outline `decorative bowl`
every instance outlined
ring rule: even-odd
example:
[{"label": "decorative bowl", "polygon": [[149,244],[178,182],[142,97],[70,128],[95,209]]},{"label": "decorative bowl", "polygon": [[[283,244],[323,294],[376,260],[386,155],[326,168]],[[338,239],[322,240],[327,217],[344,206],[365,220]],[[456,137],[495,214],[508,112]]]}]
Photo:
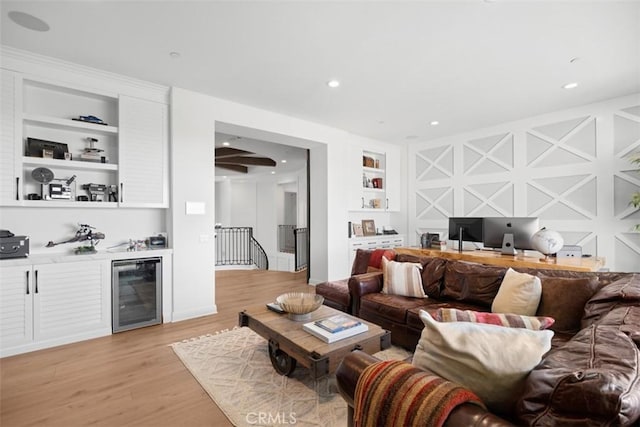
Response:
[{"label": "decorative bowl", "polygon": [[291,292],[278,296],[275,301],[287,312],[290,319],[298,321],[310,319],[311,313],[319,308],[322,304],[324,300],[323,296],[310,293],[298,292]]}]

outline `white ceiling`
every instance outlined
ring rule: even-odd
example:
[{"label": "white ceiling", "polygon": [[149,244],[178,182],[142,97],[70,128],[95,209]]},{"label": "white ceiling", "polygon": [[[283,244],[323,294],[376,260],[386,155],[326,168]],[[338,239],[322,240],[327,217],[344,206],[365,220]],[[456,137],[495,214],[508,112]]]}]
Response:
[{"label": "white ceiling", "polygon": [[[512,0],[420,1],[255,1],[131,1],[121,0],[57,1],[1,1],[1,41],[6,45],[154,82],[184,88],[314,121],[380,140],[397,143],[422,141],[640,91],[640,1],[516,1]],[[8,11],[25,11],[49,23],[49,32],[27,31],[7,18]],[[334,78],[342,82],[338,89],[329,89],[325,83]],[[580,86],[568,91],[561,86],[575,80]],[[170,58],[169,52],[180,52],[179,59]],[[429,126],[431,120],[439,120],[440,126]]]}]

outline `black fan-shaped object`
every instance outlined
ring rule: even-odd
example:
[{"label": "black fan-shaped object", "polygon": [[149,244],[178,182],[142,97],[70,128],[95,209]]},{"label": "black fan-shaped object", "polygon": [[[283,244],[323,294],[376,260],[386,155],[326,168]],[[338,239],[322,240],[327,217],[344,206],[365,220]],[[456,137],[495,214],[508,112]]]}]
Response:
[{"label": "black fan-shaped object", "polygon": [[50,169],[42,167],[37,167],[32,172],[32,177],[39,183],[43,184],[47,184],[51,182],[54,178],[54,174]]},{"label": "black fan-shaped object", "polygon": [[276,163],[273,159],[265,157],[254,156],[255,153],[244,150],[228,147],[215,148],[215,166],[229,170],[242,173],[248,173],[248,166],[258,166],[275,167]]}]

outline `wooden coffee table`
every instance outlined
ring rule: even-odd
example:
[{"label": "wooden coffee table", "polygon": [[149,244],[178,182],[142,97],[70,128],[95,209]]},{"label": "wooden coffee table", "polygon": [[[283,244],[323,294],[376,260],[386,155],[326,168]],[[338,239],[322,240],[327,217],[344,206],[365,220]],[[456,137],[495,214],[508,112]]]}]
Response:
[{"label": "wooden coffee table", "polygon": [[383,329],[377,325],[360,319],[364,323],[368,325],[369,331],[329,344],[303,330],[303,324],[344,313],[324,305],[312,313],[310,319],[303,321],[291,321],[286,314],[279,314],[267,309],[265,305],[248,308],[239,313],[239,325],[248,327],[268,341],[270,358],[273,366],[278,373],[288,376],[292,373],[298,363],[309,369],[311,376],[316,379],[335,372],[339,364],[346,355],[356,349],[371,354],[390,347],[390,332]]}]

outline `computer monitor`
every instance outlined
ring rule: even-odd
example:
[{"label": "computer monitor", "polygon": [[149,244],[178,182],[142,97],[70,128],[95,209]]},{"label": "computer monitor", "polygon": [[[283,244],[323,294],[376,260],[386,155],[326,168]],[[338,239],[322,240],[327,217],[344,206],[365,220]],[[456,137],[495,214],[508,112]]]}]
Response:
[{"label": "computer monitor", "polygon": [[449,217],[449,240],[459,240],[459,250],[462,250],[462,241],[477,242],[483,242],[483,218],[479,217]]},{"label": "computer monitor", "polygon": [[531,236],[539,230],[539,222],[537,217],[485,217],[483,222],[484,226],[483,231],[483,246],[491,248],[501,248],[503,254],[516,255],[516,249],[526,250],[533,249],[531,242]]}]

